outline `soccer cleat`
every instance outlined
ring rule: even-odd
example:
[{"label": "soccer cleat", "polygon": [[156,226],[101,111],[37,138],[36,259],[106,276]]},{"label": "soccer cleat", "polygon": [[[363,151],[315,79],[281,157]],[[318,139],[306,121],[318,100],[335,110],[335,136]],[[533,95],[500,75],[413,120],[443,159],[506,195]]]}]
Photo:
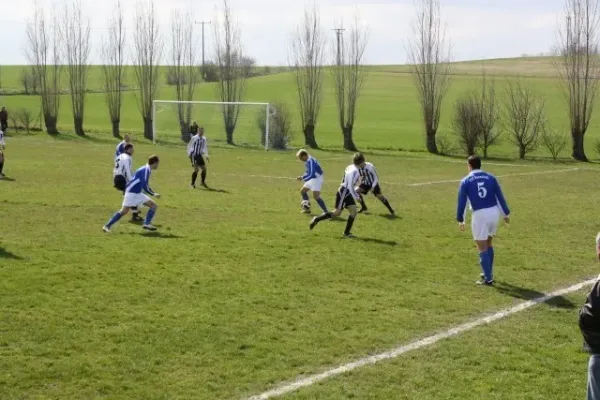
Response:
[{"label": "soccer cleat", "polygon": [[195,184],[191,184],[193,185],[190,185],[190,189],[196,189],[196,185]]},{"label": "soccer cleat", "polygon": [[144,218],[141,217],[139,213],[136,213],[132,215],[132,219],[131,220],[135,222],[144,221]]},{"label": "soccer cleat", "polygon": [[147,224],[146,224],[141,227],[145,230],[150,231],[155,231],[158,229],[155,226]]},{"label": "soccer cleat", "polygon": [[202,182],[201,185],[202,187],[207,188],[208,188],[207,184],[204,182]]},{"label": "soccer cleat", "polygon": [[345,238],[354,238],[355,236],[351,233],[344,233],[343,236]]},{"label": "soccer cleat", "polygon": [[363,207],[357,212],[359,213],[363,213],[369,210],[368,209],[367,207]]},{"label": "soccer cleat", "polygon": [[315,216],[311,221],[309,227],[310,230],[313,230],[314,228],[318,223],[317,219]]},{"label": "soccer cleat", "polygon": [[484,286],[493,286],[494,282],[494,280],[493,279],[489,281],[488,281],[484,278],[481,279],[477,281],[476,280],[476,284]]},{"label": "soccer cleat", "polygon": [[111,231],[109,227],[105,226],[103,228],[103,232],[106,233],[110,233]]}]

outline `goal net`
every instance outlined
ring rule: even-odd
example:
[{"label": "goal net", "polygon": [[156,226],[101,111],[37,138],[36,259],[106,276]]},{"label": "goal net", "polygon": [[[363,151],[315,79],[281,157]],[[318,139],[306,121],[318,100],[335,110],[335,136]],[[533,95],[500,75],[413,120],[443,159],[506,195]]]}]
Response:
[{"label": "goal net", "polygon": [[207,136],[211,142],[218,142],[227,143],[229,137],[235,145],[270,149],[270,126],[272,118],[275,114],[274,108],[268,103],[192,101],[182,101],[154,100],[153,105],[153,143],[178,143],[189,141],[190,126],[195,120],[199,127],[203,127]]}]

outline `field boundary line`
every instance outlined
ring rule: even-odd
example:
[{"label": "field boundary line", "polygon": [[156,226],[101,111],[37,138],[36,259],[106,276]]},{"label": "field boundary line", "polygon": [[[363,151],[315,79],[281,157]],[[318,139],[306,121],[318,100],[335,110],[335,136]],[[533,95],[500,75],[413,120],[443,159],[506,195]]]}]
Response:
[{"label": "field boundary line", "polygon": [[[536,171],[520,173],[515,173],[499,175],[495,176],[498,178],[533,175],[537,175],[552,174],[569,172],[580,171],[580,168],[570,168],[568,169],[548,170],[540,171]],[[401,184],[411,187],[426,186],[431,185],[453,183],[457,183],[461,182],[461,179],[454,179],[452,180],[428,181],[424,182],[420,182],[408,184]],[[384,183],[391,185],[400,185],[397,183]]]},{"label": "field boundary line", "polygon": [[297,378],[290,382],[281,384],[272,389],[246,399],[247,400],[266,400],[285,395],[310,386],[333,377],[344,374],[362,367],[376,364],[386,360],[397,358],[406,353],[432,345],[442,340],[456,336],[473,329],[502,319],[553,299],[557,297],[575,292],[593,284],[599,278],[593,278],[550,293],[491,314],[485,315],[470,321],[439,332],[433,335],[409,343],[384,352],[369,356],[329,369],[324,372]]}]

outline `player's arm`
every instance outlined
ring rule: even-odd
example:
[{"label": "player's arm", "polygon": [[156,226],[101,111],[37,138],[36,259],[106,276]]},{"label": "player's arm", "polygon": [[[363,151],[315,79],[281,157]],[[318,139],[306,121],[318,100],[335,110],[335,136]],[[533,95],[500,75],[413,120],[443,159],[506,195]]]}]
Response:
[{"label": "player's arm", "polygon": [[124,170],[125,174],[124,174],[127,181],[127,182],[131,181],[132,177],[131,169],[132,165],[132,161],[131,157],[128,157],[127,161],[124,164]]},{"label": "player's arm", "polygon": [[206,137],[204,137],[204,141],[202,151],[202,153],[207,160],[209,159],[208,148],[207,141]]},{"label": "player's arm", "polygon": [[467,189],[467,182],[461,182],[458,193],[457,210],[456,219],[459,224],[464,224],[465,220],[466,207],[468,202]]},{"label": "player's arm", "polygon": [[501,187],[497,179],[494,179],[494,181],[496,192],[496,198],[499,205],[503,213],[505,218],[508,218],[510,215],[510,210],[507,203],[502,191]]},{"label": "player's arm", "polygon": [[378,175],[375,167],[373,165],[372,168],[372,172],[373,176],[372,189],[376,187],[378,184]]},{"label": "player's arm", "polygon": [[157,196],[158,198],[158,194],[153,191],[149,186],[149,171],[147,170],[146,169],[145,174],[143,181],[144,185],[143,186],[143,190],[147,193],[152,196]]},{"label": "player's arm", "polygon": [[306,163],[306,170],[305,174],[301,176],[301,179],[306,182],[310,180],[313,175],[314,171],[314,163],[310,160],[309,159]]},{"label": "player's arm", "polygon": [[357,169],[350,173],[352,175],[345,177],[350,179],[347,180],[348,184],[348,187],[353,198],[356,200],[360,199],[360,195],[357,192],[355,187],[356,186],[351,183],[356,182],[358,185],[360,181],[360,175]]}]

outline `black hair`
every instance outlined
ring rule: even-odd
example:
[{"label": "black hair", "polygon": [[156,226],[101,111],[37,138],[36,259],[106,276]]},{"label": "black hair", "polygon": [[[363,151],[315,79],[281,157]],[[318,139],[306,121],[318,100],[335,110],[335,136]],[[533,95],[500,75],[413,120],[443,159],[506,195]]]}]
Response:
[{"label": "black hair", "polygon": [[481,161],[480,157],[475,155],[472,155],[468,157],[468,163],[472,168],[476,170],[481,168]]},{"label": "black hair", "polygon": [[129,143],[124,146],[124,151],[126,152],[134,147],[133,144]]},{"label": "black hair", "polygon": [[159,162],[159,157],[155,155],[152,155],[148,160],[148,164],[151,165],[155,164]]},{"label": "black hair", "polygon": [[353,163],[356,167],[364,162],[365,162],[365,158],[363,154],[359,152],[355,154],[353,158]]}]

